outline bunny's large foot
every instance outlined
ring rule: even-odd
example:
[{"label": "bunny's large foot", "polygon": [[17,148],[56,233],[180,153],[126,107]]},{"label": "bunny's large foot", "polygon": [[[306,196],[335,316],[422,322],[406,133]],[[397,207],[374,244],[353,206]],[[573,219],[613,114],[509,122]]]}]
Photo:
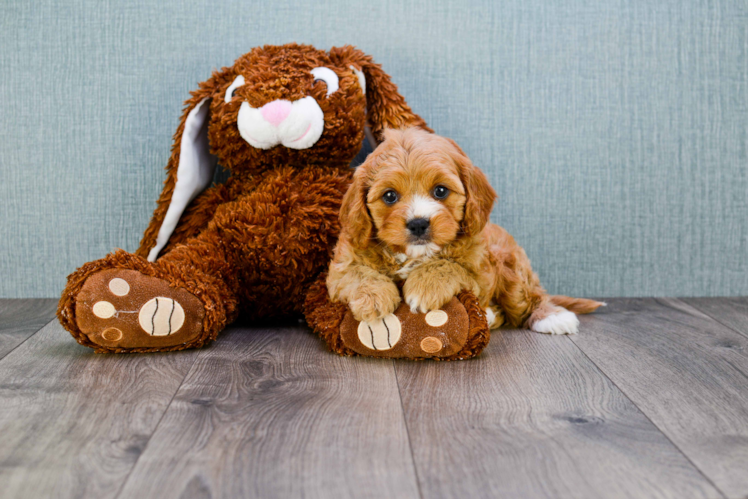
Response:
[{"label": "bunny's large foot", "polygon": [[[349,311],[344,318],[340,326],[340,333],[343,343],[357,354],[375,357],[421,359],[425,358],[442,359],[464,359],[476,356],[488,340],[488,330],[484,312],[478,308],[471,317],[469,310],[475,298],[468,292],[461,296],[453,298],[439,310],[433,310],[427,313],[413,312],[407,304],[403,303],[391,314],[374,322],[357,321]],[[466,349],[469,341],[474,345]]]},{"label": "bunny's large foot", "polygon": [[162,279],[146,276],[135,270],[108,269],[92,275],[85,282],[77,297],[75,307],[76,321],[80,330],[92,343],[105,348],[165,348],[179,346],[187,346],[201,335],[205,313],[202,303],[193,295],[183,289],[170,287],[168,282]]},{"label": "bunny's large foot", "polygon": [[166,261],[153,264],[133,254],[119,250],[102,259],[84,265],[68,277],[68,284],[62,295],[58,309],[58,319],[80,344],[93,348],[98,352],[147,352],[200,347],[217,336],[229,320],[226,305],[232,302],[219,281],[191,268],[185,270]]},{"label": "bunny's large foot", "polygon": [[346,305],[330,301],[323,277],[310,288],[305,305],[305,314],[307,322],[327,343],[332,351],[345,355],[358,355],[387,358],[430,359],[450,360],[476,357],[488,343],[490,334],[485,311],[481,309],[475,295],[466,291],[461,292],[440,309],[426,313],[412,312],[407,304],[403,303],[391,314],[371,322],[357,321]]}]

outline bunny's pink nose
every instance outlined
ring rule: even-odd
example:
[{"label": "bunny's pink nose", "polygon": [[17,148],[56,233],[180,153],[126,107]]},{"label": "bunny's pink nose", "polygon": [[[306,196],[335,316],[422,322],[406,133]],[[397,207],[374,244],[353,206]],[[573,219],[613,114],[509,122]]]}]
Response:
[{"label": "bunny's pink nose", "polygon": [[262,115],[266,121],[276,127],[285,120],[290,113],[293,105],[288,101],[284,100],[275,100],[263,106],[261,110]]}]

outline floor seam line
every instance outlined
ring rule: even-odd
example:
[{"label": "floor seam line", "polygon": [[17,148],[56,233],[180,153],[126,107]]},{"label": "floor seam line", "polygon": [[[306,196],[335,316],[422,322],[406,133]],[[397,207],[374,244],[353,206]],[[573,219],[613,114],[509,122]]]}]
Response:
[{"label": "floor seam line", "polygon": [[624,397],[655,427],[672,445],[702,476],[706,481],[714,487],[716,491],[720,493],[725,498],[729,498],[722,489],[718,487],[706,473],[692,461],[691,457],[686,454],[671,438],[664,430],[660,428],[640,406],[601,368],[573,339],[569,338],[569,340],[583,355],[589,361],[599,370],[601,374],[605,376],[615,388],[619,390]]},{"label": "floor seam line", "polygon": [[394,360],[391,361],[396,381],[396,385],[398,390],[398,394],[401,407],[401,414],[403,418],[409,448],[414,471],[417,489],[419,498],[423,499],[424,497],[421,488],[421,483],[415,458],[407,419],[404,406],[396,365]]},{"label": "floor seam line", "polygon": [[724,323],[718,319],[708,312],[702,309],[696,305],[685,301],[680,298],[675,297],[673,299],[678,301],[688,306],[692,307],[703,314],[704,314],[717,323],[742,336],[748,338],[748,334],[736,329],[733,327]]},{"label": "floor seam line", "polygon": [[45,328],[57,320],[53,318],[38,329],[9,351],[0,357],[0,363],[8,356],[13,352],[20,347],[37,334]]},{"label": "floor seam line", "polygon": [[120,498],[120,496],[138,463],[147,450],[147,448],[156,433],[175,398],[183,385],[185,380],[191,372],[198,359],[205,350],[199,350],[189,367],[166,407],[150,435],[145,445],[121,485],[116,494],[113,498]]}]

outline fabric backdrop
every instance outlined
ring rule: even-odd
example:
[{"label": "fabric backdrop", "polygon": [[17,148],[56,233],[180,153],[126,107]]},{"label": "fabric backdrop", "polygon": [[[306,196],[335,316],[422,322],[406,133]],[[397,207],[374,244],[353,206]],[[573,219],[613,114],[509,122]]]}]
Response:
[{"label": "fabric backdrop", "polygon": [[167,2],[107,0],[42,2],[4,0],[0,6],[0,169],[0,297],[58,296],[68,272],[118,247],[134,251],[156,203],[176,123],[189,89],[254,46],[298,41],[324,48],[352,43],[370,54],[389,72],[411,105],[438,133],[454,138],[488,175],[500,198],[491,218],[508,229],[524,247],[550,292],[589,296],[716,295],[748,294],[748,180],[746,175],[748,55],[748,3],[742,1],[640,0],[491,1],[459,2],[420,0],[377,2],[209,1]]}]

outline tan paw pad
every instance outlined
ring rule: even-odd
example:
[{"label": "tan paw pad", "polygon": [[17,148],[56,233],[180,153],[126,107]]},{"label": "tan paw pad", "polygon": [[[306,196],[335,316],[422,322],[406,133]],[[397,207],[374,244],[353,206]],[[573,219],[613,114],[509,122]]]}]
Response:
[{"label": "tan paw pad", "polygon": [[427,353],[432,354],[437,352],[441,350],[443,346],[443,344],[441,340],[435,337],[425,337],[420,344],[422,350]]},{"label": "tan paw pad", "polygon": [[402,330],[400,321],[393,313],[384,318],[370,323],[361,321],[358,326],[358,337],[362,344],[368,348],[374,350],[388,350],[395,346],[400,339]]},{"label": "tan paw pad", "polygon": [[183,325],[185,318],[185,312],[180,303],[168,297],[155,297],[144,304],[140,310],[138,319],[141,327],[144,331],[150,335],[157,336],[165,336],[170,335],[178,331]]},{"label": "tan paw pad", "polygon": [[124,279],[118,278],[114,278],[109,281],[108,287],[113,294],[120,297],[126,296],[130,291],[130,287],[128,283]]},{"label": "tan paw pad", "polygon": [[445,311],[441,310],[433,310],[425,315],[425,322],[430,326],[434,327],[438,327],[446,324],[448,319],[448,315]]},{"label": "tan paw pad", "polygon": [[100,301],[93,304],[92,310],[95,316],[102,319],[106,319],[110,318],[114,315],[116,311],[114,305],[109,302],[105,301]]},{"label": "tan paw pad", "polygon": [[119,341],[123,337],[123,333],[119,328],[111,327],[104,330],[101,334],[102,338],[108,341],[113,342]]}]

